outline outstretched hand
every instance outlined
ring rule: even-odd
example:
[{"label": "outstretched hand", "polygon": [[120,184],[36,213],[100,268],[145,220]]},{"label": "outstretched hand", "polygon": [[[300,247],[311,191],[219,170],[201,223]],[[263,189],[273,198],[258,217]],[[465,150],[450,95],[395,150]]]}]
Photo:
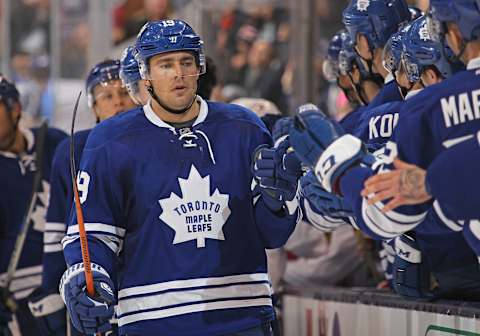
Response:
[{"label": "outstretched hand", "polygon": [[391,200],[381,210],[385,213],[403,205],[409,205],[420,204],[426,202],[432,198],[427,192],[425,183],[426,171],[414,165],[404,162],[397,158],[393,162],[395,170],[384,173],[380,173],[371,177],[365,181],[364,188],[361,193],[362,197],[367,197],[372,194],[374,195],[368,199],[368,203],[371,204],[389,199]]}]

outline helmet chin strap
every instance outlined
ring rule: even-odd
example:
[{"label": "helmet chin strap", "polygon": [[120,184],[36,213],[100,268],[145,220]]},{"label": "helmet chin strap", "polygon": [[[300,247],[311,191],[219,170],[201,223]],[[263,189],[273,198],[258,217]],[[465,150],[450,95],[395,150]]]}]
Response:
[{"label": "helmet chin strap", "polygon": [[174,109],[170,107],[169,107],[164,103],[161,100],[155,92],[152,85],[147,85],[147,89],[151,97],[165,110],[170,113],[178,115],[182,114],[189,110],[196,100],[197,94],[194,95],[193,98],[187,107],[180,109]]}]

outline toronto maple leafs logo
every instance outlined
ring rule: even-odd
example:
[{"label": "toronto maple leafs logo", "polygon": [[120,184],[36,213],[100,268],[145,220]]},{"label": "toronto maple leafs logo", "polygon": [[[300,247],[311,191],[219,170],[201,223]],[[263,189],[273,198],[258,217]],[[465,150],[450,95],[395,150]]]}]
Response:
[{"label": "toronto maple leafs logo", "polygon": [[370,0],[358,0],[357,5],[357,10],[362,12],[367,10],[370,4]]},{"label": "toronto maple leafs logo", "polygon": [[181,243],[192,240],[197,240],[197,248],[205,247],[205,242],[206,238],[221,240],[225,240],[222,229],[231,212],[228,206],[229,198],[229,194],[221,194],[217,188],[211,196],[210,194],[210,176],[202,177],[194,166],[192,165],[187,179],[178,178],[181,191],[181,197],[173,193],[167,198],[158,201],[163,211],[159,218],[175,231],[175,236],[172,244]]},{"label": "toronto maple leafs logo", "polygon": [[419,30],[419,36],[422,41],[426,41],[431,40],[428,28],[426,21],[425,23]]}]

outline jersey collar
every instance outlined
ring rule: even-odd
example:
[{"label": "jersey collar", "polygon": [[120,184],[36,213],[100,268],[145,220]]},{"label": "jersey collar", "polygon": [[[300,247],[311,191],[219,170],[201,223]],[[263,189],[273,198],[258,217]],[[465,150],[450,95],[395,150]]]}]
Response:
[{"label": "jersey collar", "polygon": [[[25,128],[20,125],[18,126],[19,130],[22,134],[26,140],[27,147],[26,151],[27,153],[31,152],[34,146],[35,142],[35,138],[33,133],[31,129]],[[0,151],[0,155],[1,155],[8,158],[16,158],[18,155],[12,152],[4,151]]]},{"label": "jersey collar", "polygon": [[467,65],[467,70],[469,70],[480,69],[480,56],[469,61]]},{"label": "jersey collar", "polygon": [[421,92],[424,89],[419,89],[415,90],[409,91],[405,97],[405,100],[407,100]]},{"label": "jersey collar", "polygon": [[394,78],[392,74],[390,73],[388,73],[384,80],[384,84],[387,84],[394,80]]},{"label": "jersey collar", "polygon": [[[153,110],[151,106],[151,99],[147,104],[143,106],[143,110],[146,117],[151,123],[159,127],[174,130],[174,127],[167,123],[162,120]],[[200,110],[198,115],[193,125],[194,126],[199,124],[203,122],[206,118],[208,114],[208,105],[204,99],[197,95],[196,99],[200,104]]]}]

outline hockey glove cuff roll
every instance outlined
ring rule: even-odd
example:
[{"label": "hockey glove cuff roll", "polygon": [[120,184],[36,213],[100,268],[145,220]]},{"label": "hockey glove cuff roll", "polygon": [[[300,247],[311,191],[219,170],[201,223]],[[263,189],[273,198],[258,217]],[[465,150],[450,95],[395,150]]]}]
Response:
[{"label": "hockey glove cuff roll", "polygon": [[112,329],[109,321],[113,315],[114,311],[115,296],[113,292],[114,288],[113,282],[104,268],[99,265],[92,263],[91,266],[96,294],[94,298],[90,298],[86,292],[86,283],[83,263],[79,263],[68,268],[62,277],[60,284],[60,294],[68,309],[74,327],[79,331],[86,334],[102,333]]}]

